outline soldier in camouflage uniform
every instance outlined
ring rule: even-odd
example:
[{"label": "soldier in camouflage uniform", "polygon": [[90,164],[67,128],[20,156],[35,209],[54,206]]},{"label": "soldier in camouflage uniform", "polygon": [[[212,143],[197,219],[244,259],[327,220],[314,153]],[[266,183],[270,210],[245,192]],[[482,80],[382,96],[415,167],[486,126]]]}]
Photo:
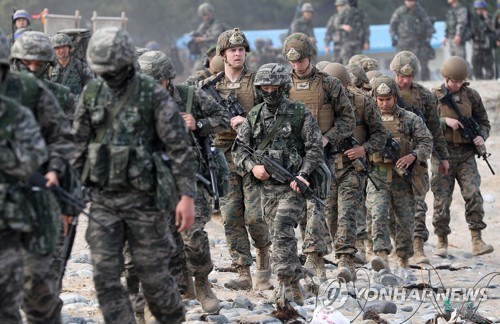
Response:
[{"label": "soldier in camouflage uniform", "polygon": [[263,98],[264,102],[254,107],[249,113],[247,118],[238,129],[238,136],[232,151],[235,164],[261,181],[263,216],[271,231],[273,247],[272,260],[273,270],[278,279],[274,302],[283,306],[282,296],[289,301],[294,301],[299,305],[303,305],[302,289],[299,280],[304,276],[297,252],[297,240],[294,229],[304,215],[306,204],[294,180],[290,183],[281,183],[267,173],[264,167],[246,150],[238,142],[240,141],[274,160],[296,176],[309,186],[308,177],[317,166],[323,157],[321,132],[313,116],[304,104],[288,100],[285,95],[290,88],[290,74],[282,64],[270,63],[262,66],[256,74],[254,84],[256,90]]},{"label": "soldier in camouflage uniform", "polygon": [[[151,76],[167,90],[179,108],[186,124],[192,135],[192,145],[199,164],[198,173],[207,179],[210,179],[206,154],[203,149],[203,143],[209,135],[228,130],[231,116],[228,110],[215,102],[213,98],[200,89],[193,86],[176,85],[172,82],[176,75],[175,69],[169,57],[158,51],[150,51],[142,55],[138,60],[142,73]],[[195,279],[195,288],[198,299],[201,303],[204,310],[209,313],[215,313],[219,308],[219,302],[211,289],[208,275],[213,269],[213,264],[211,258],[208,236],[204,229],[206,223],[210,220],[212,212],[208,187],[198,180],[195,204],[195,223],[189,230],[182,232],[182,238],[180,243],[184,242],[187,261],[187,268],[189,272]],[[193,280],[189,276],[188,281]],[[191,100],[189,93],[192,92]]]},{"label": "soldier in camouflage uniform", "polygon": [[[372,258],[371,263],[373,270],[378,271],[389,268],[388,255],[392,248],[389,232],[389,228],[393,228],[394,246],[398,260],[398,267],[409,268],[409,259],[413,253],[413,234],[415,211],[415,200],[413,195],[412,186],[407,176],[414,164],[427,160],[432,152],[432,137],[422,119],[415,114],[400,107],[396,104],[399,96],[399,92],[396,82],[389,77],[381,76],[373,82],[373,92],[382,115],[382,119],[390,137],[399,144],[399,150],[393,150],[394,156],[390,158],[385,154],[389,149],[388,145],[381,151],[371,153],[369,157],[373,170],[372,175],[378,183],[380,191],[377,191],[372,183],[368,181],[366,203],[368,211],[372,217],[373,252],[377,255]],[[394,218],[390,218],[391,213],[394,213]]]},{"label": "soldier in camouflage uniform", "polygon": [[[227,288],[237,290],[247,290],[252,288],[252,280],[250,272],[250,267],[253,263],[248,236],[249,233],[256,248],[256,289],[270,289],[271,285],[269,281],[271,273],[269,258],[269,247],[271,243],[268,225],[263,221],[262,214],[260,192],[258,187],[259,181],[251,174],[241,174],[233,161],[230,150],[236,136],[236,129],[246,118],[242,116],[232,116],[230,123],[232,130],[219,133],[215,136],[214,144],[225,153],[229,169],[229,187],[228,194],[221,198],[221,213],[224,223],[224,230],[233,266],[238,270],[238,279],[232,279],[223,285]],[[217,55],[223,56],[225,64],[223,74],[215,87],[223,98],[235,97],[247,113],[262,100],[254,90],[253,83],[255,72],[245,66],[246,53],[250,52],[250,46],[245,36],[239,29],[227,30],[220,36],[217,43]],[[202,85],[221,75],[219,74],[202,81]]]},{"label": "soldier in camouflage uniform", "polygon": [[216,47],[212,46],[207,52],[203,62],[203,66],[201,70],[196,71],[196,73],[188,78],[185,83],[189,85],[197,85],[201,81],[224,70],[224,63],[222,57],[218,55],[215,55]]},{"label": "soldier in camouflage uniform", "polygon": [[[136,73],[134,65],[135,49],[126,31],[113,28],[105,28],[97,31],[90,39],[87,52],[87,61],[90,67],[100,78],[90,81],[83,90],[75,116],[74,131],[78,152],[74,162],[75,168],[81,173],[92,203],[90,210],[94,217],[113,229],[112,235],[93,221],[89,222],[86,235],[90,248],[94,269],[94,283],[100,307],[106,323],[134,323],[134,313],[129,299],[120,281],[120,274],[123,268],[123,244],[128,241],[133,261],[151,312],[160,323],[179,323],[183,321],[185,312],[176,283],[168,270],[169,260],[175,249],[167,217],[175,217],[179,232],[189,229],[194,222],[195,173],[197,166],[193,152],[188,149],[190,142],[183,119],[166,90],[149,77]],[[176,200],[175,187],[181,200]]]},{"label": "soldier in camouflage uniform", "polygon": [[[58,297],[60,288],[60,267],[56,269],[54,261],[59,251],[56,246],[56,242],[62,241],[63,237],[57,235],[59,227],[64,233],[64,226],[71,223],[71,218],[67,216],[68,207],[56,201],[52,193],[45,191],[25,191],[26,199],[32,206],[38,219],[36,229],[31,233],[25,234],[23,238],[24,284],[23,308],[29,323],[59,323],[62,304]],[[68,162],[75,150],[70,125],[52,92],[40,81],[35,78],[32,73],[22,72],[11,72],[6,76],[5,85],[2,89],[2,94],[14,99],[30,108],[36,117],[49,150],[49,162],[37,171],[44,173],[47,180],[47,186],[55,186],[60,184],[61,179],[68,171]],[[36,46],[25,46],[32,43],[27,31],[16,43],[11,56],[11,63],[28,71],[28,67],[14,57],[22,57],[24,62],[33,68],[33,72],[38,76],[40,71],[35,68],[45,64],[46,57],[51,55],[44,50],[46,44],[40,43],[36,52]],[[59,224],[59,218],[62,214],[63,224]],[[1,32],[0,38],[5,38]]]},{"label": "soldier in camouflage uniform", "polygon": [[421,67],[421,80],[430,80],[430,72],[428,66],[428,62],[430,58],[429,51],[429,43],[435,30],[431,21],[427,13],[417,0],[405,0],[403,5],[397,8],[392,15],[390,22],[390,32],[393,46],[399,52],[405,50],[410,51],[418,57]]},{"label": "soldier in camouflage uniform", "polygon": [[[366,155],[380,150],[384,147],[386,138],[386,130],[384,126],[378,109],[372,98],[351,84],[351,80],[346,68],[339,63],[331,63],[325,67],[324,72],[340,80],[355,111],[356,125],[354,132],[354,137],[359,144],[337,155],[335,166],[335,175],[339,184],[334,184],[331,202],[332,204],[326,214],[330,234],[335,241],[336,258],[340,259],[338,275],[347,281],[353,280],[355,276],[353,261],[354,253],[352,249],[346,248],[356,245],[358,260],[365,263],[366,215],[364,207],[366,183],[367,179],[366,172],[368,172],[365,159]],[[339,190],[351,200],[345,210],[338,210]]]},{"label": "soldier in camouflage uniform", "polygon": [[49,79],[53,82],[67,86],[74,95],[78,99],[83,88],[90,80],[94,78],[94,75],[86,63],[79,59],[70,52],[73,46],[71,39],[69,36],[63,33],[58,33],[51,38],[51,43],[57,59],[57,63],[49,71]]},{"label": "soldier in camouflage uniform", "polygon": [[[465,201],[465,217],[471,232],[472,240],[472,252],[475,256],[493,252],[493,247],[483,242],[481,238],[481,231],[487,227],[484,221],[483,199],[480,190],[480,176],[474,154],[481,151],[485,151],[484,144],[488,137],[491,127],[488,117],[480,96],[477,91],[468,87],[469,83],[465,81],[468,69],[467,63],[460,57],[453,56],[444,61],[440,74],[444,77],[444,84],[431,90],[437,101],[437,110],[448,148],[450,164],[448,174],[437,172],[438,167],[436,158],[432,158],[432,168],[431,189],[434,195],[434,210],[433,219],[434,233],[438,236],[438,240],[435,255],[443,257],[447,257],[448,236],[451,232],[449,225],[450,221],[450,207],[456,179],[461,189],[462,196]],[[458,114],[450,107],[440,100],[448,93],[452,94],[452,98],[456,103],[462,116],[474,118],[479,126],[479,134],[471,141],[466,140],[461,134],[460,130],[463,126],[458,120]]]},{"label": "soldier in camouflage uniform", "polygon": [[475,79],[494,79],[494,61],[493,52],[496,45],[496,37],[494,29],[492,27],[492,16],[488,13],[486,1],[474,1],[474,5],[477,24],[477,28],[472,36],[473,44],[472,63]]},{"label": "soldier in camouflage uniform", "polygon": [[450,54],[452,56],[459,56],[466,59],[465,44],[470,38],[472,36],[470,32],[470,24],[468,14],[468,10],[465,4],[462,3],[461,0],[448,0],[448,4],[451,6],[447,13],[446,18],[445,37],[443,40],[444,47],[449,42]]},{"label": "soldier in camouflage uniform", "polygon": [[[343,139],[352,135],[355,127],[355,118],[353,109],[340,81],[323,72],[318,71],[311,63],[311,57],[316,54],[316,49],[305,34],[296,33],[288,36],[284,43],[282,54],[289,62],[293,70],[291,74],[292,86],[289,97],[292,100],[304,102],[318,123],[323,135],[322,143],[327,155],[331,155],[327,163],[332,171],[335,169],[335,157],[328,153],[335,150]],[[329,253],[328,232],[326,225],[324,212],[317,204],[307,201],[307,216],[301,226],[305,227],[305,235],[302,250],[307,256],[305,267],[314,270],[320,279],[326,279],[323,256]],[[339,210],[342,218],[350,203],[350,184],[342,181],[343,187],[339,189]],[[336,253],[355,253],[354,241],[351,246],[343,245],[343,250]],[[326,200],[330,205],[334,204],[330,195]],[[348,230],[344,228],[338,230]],[[356,186],[356,190],[360,189]]]},{"label": "soldier in camouflage uniform", "polygon": [[306,2],[302,4],[298,17],[295,17],[290,26],[289,34],[298,33],[302,33],[307,35],[312,43],[315,44],[316,40],[314,32],[314,28],[312,24],[312,20],[314,13],[314,6],[310,3]]},{"label": "soldier in camouflage uniform", "polygon": [[[409,51],[402,51],[395,56],[390,65],[390,69],[395,73],[395,80],[399,89],[400,94],[398,105],[403,108],[413,112],[422,118],[433,138],[433,152],[436,158],[439,162],[439,171],[443,174],[447,174],[449,166],[448,158],[449,158],[447,147],[443,135],[436,109],[437,103],[435,98],[428,89],[414,81],[419,69],[419,61],[415,54]],[[429,263],[429,259],[425,257],[424,248],[424,244],[428,239],[429,234],[425,222],[427,207],[425,201],[425,197],[430,188],[427,161],[419,161],[413,165],[412,174],[412,188],[415,200],[414,254],[413,258],[416,263]]]},{"label": "soldier in camouflage uniform", "polygon": [[337,13],[332,16],[327,23],[325,37],[324,41],[325,45],[325,52],[329,54],[329,45],[333,40],[334,46],[334,53],[333,61],[338,63],[347,64],[351,56],[369,48],[369,34],[365,15],[358,8],[354,8],[348,5],[346,0],[336,0],[335,5],[337,9]]},{"label": "soldier in camouflage uniform", "polygon": [[366,73],[362,67],[358,65],[347,65],[346,68],[349,74],[351,81],[352,85],[353,85],[357,88],[367,93],[372,89],[369,85],[370,81]]},{"label": "soldier in camouflage uniform", "polygon": [[495,78],[498,78],[499,74],[500,64],[500,0],[497,0],[496,10],[494,15],[492,19],[492,27],[496,35],[495,57],[495,69],[496,73]]},{"label": "soldier in camouflage uniform", "polygon": [[56,97],[60,106],[65,113],[67,118],[72,122],[76,103],[75,98],[68,87],[52,82],[47,79],[47,70],[55,63],[55,54],[49,39],[46,35],[40,32],[29,31],[22,34],[12,46],[11,59],[11,69],[14,71],[29,71],[34,74],[37,78],[41,79]]}]

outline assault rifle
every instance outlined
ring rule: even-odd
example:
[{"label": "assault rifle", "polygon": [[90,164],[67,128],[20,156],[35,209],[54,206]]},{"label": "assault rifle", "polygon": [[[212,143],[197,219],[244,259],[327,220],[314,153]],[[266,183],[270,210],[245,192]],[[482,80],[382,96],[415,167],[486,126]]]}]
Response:
[{"label": "assault rifle", "polygon": [[400,95],[397,101],[397,105],[402,108],[415,114],[421,118],[424,123],[426,123],[426,118],[422,110],[421,109],[414,106],[410,106]]},{"label": "assault rifle", "polygon": [[[389,159],[393,162],[394,168],[398,174],[406,179],[406,180],[411,181],[412,173],[410,169],[407,169],[396,167],[396,162],[400,159],[399,152],[400,146],[398,142],[389,134],[387,139],[385,148],[383,149],[381,153],[384,158]],[[409,167],[411,167],[415,164],[411,164],[413,165]]]},{"label": "assault rifle", "polygon": [[[464,139],[468,141],[473,142],[474,138],[482,135],[479,133],[480,127],[476,120],[472,117],[465,117],[460,111],[455,101],[452,96],[447,90],[444,84],[441,85],[441,90],[444,95],[440,100],[443,103],[450,107],[455,112],[458,117],[458,121],[462,124],[463,128],[460,128],[460,133]],[[495,175],[494,171],[488,160],[488,157],[491,156],[491,153],[487,153],[486,148],[484,144],[475,147],[476,153],[480,157],[486,162],[489,168],[493,175]]]},{"label": "assault rifle", "polygon": [[288,184],[295,181],[302,194],[308,199],[312,199],[320,204],[325,207],[327,207],[326,202],[317,196],[312,188],[311,188],[282,166],[268,157],[257,152],[249,146],[242,142],[237,139],[236,144],[239,145],[249,153],[250,153],[255,160],[260,164],[264,165],[266,172],[270,174],[274,178],[280,182],[284,184]]},{"label": "assault rifle", "polygon": [[237,100],[236,96],[232,92],[227,99],[224,99],[215,88],[215,86],[220,79],[225,75],[223,71],[212,80],[204,84],[201,89],[203,90],[214,98],[216,102],[224,107],[231,113],[232,117],[241,116],[245,116],[245,111],[244,109]]},{"label": "assault rifle", "polygon": [[[368,169],[368,166],[362,158],[358,158],[354,160],[353,159],[352,163],[356,171],[366,175],[377,191],[381,191],[377,185],[371,175]],[[359,145],[359,142],[352,136],[344,138],[339,144],[335,154],[342,153],[342,154],[346,151],[353,148],[355,145]]]},{"label": "assault rifle", "polygon": [[214,203],[214,209],[218,210],[220,206],[219,203],[220,194],[218,189],[217,176],[217,169],[215,161],[215,156],[214,147],[212,147],[212,140],[208,136],[203,139],[203,147],[207,162],[210,176],[210,181],[212,192]]}]

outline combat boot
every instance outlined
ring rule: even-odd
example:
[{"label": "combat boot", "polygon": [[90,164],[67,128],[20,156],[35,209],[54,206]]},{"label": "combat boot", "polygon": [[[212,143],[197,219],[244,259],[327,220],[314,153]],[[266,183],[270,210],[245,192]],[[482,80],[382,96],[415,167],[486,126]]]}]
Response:
[{"label": "combat boot", "polygon": [[436,248],[434,252],[435,255],[444,258],[448,257],[447,256],[448,241],[447,236],[438,236],[438,240]]},{"label": "combat boot", "polygon": [[408,257],[404,256],[406,257],[398,257],[398,267],[401,268],[407,268],[405,269],[409,268],[409,261]]},{"label": "combat boot", "polygon": [[224,286],[229,289],[236,290],[247,290],[252,289],[252,280],[250,272],[250,267],[248,266],[239,266],[237,269],[239,275],[237,279],[232,279],[225,283]]},{"label": "combat boot", "polygon": [[296,280],[291,282],[291,286],[293,298],[293,300],[297,305],[302,306],[304,305],[304,293],[302,285],[300,284],[300,280],[298,279]]},{"label": "combat boot", "polygon": [[255,285],[255,290],[267,290],[272,289],[272,285],[270,281],[271,275],[270,257],[269,250],[269,246],[260,249],[258,247],[256,250],[256,262]]},{"label": "combat boot", "polygon": [[426,256],[424,250],[424,242],[423,238],[417,236],[417,237],[414,238],[414,242],[413,249],[414,250],[413,259],[415,263],[430,263],[429,259]]},{"label": "combat boot", "polygon": [[372,258],[371,263],[372,269],[378,272],[379,271],[385,269],[389,270],[390,269],[388,259],[388,253],[385,251],[378,251],[380,252],[375,252],[375,256]]},{"label": "combat boot", "polygon": [[371,239],[367,239],[363,242],[365,242],[366,254],[366,260],[371,260],[373,257],[374,256],[373,251],[373,241]]},{"label": "combat boot", "polygon": [[315,273],[315,275],[321,282],[326,281],[326,271],[324,261],[322,255],[321,257],[317,252],[307,253],[307,258],[304,267],[309,270]]},{"label": "combat boot", "polygon": [[209,281],[207,276],[203,277],[195,277],[195,289],[198,301],[200,302],[204,311],[211,314],[217,312],[220,307],[219,301],[214,293],[211,288],[211,284]]},{"label": "combat boot", "polygon": [[354,261],[352,256],[350,255],[345,254],[341,254],[339,258],[338,269],[337,277],[338,279],[342,279],[346,282],[354,281],[355,279],[355,274]]},{"label": "combat boot", "polygon": [[366,256],[366,252],[364,240],[360,239],[357,239],[356,242],[355,247],[356,245],[357,252],[354,257],[354,262],[360,264],[366,264],[367,261]]},{"label": "combat boot", "polygon": [[481,230],[471,230],[472,244],[472,249],[473,255],[481,255],[485,254],[492,253],[494,250],[493,246],[484,242],[481,237]]},{"label": "combat boot", "polygon": [[294,300],[292,287],[291,284],[291,278],[289,277],[284,277],[278,276],[277,280],[277,284],[275,288],[274,289],[270,302],[282,306],[286,305],[285,304],[285,300],[289,301],[287,302],[291,302]]}]

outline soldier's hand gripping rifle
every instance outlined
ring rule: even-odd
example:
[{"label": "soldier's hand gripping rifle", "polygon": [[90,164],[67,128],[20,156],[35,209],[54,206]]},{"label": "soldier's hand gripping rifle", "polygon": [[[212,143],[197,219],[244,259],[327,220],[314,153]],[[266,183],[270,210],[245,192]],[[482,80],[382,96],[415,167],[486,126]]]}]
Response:
[{"label": "soldier's hand gripping rifle", "polygon": [[210,181],[212,192],[214,203],[214,209],[218,210],[220,206],[219,203],[220,194],[218,189],[217,176],[218,176],[217,172],[217,168],[215,160],[215,156],[214,147],[212,147],[212,140],[208,136],[203,139],[203,147],[204,153],[206,158],[210,176]]},{"label": "soldier's hand gripping rifle", "polygon": [[312,199],[320,204],[325,207],[327,207],[326,202],[317,196],[312,188],[311,188],[282,166],[268,157],[264,155],[258,153],[253,149],[241,141],[237,140],[236,144],[240,146],[253,156],[252,157],[260,164],[263,165],[267,173],[280,182],[284,184],[288,184],[295,181],[302,194],[308,199]]},{"label": "soldier's hand gripping rifle", "polygon": [[[394,168],[399,175],[403,177],[407,180],[411,182],[412,176],[411,170],[406,168],[400,168],[396,166],[396,162],[400,159],[399,152],[400,146],[398,142],[389,134],[387,139],[385,148],[381,151],[383,158],[391,160],[394,164]],[[412,162],[412,167],[414,164]]]},{"label": "soldier's hand gripping rifle", "polygon": [[216,102],[224,107],[231,113],[232,117],[241,116],[245,117],[245,111],[244,109],[237,100],[236,95],[232,94],[226,99],[223,98],[216,89],[215,86],[220,79],[224,76],[224,72],[221,72],[212,80],[204,84],[201,89],[210,95]]},{"label": "soldier's hand gripping rifle", "polygon": [[[452,96],[447,90],[443,83],[441,86],[442,93],[445,95],[439,100],[443,103],[450,107],[455,113],[458,117],[458,121],[462,124],[463,128],[460,128],[460,133],[464,139],[473,143],[474,138],[482,135],[479,133],[480,127],[476,120],[472,117],[465,117],[460,111],[455,101]],[[486,148],[484,144],[480,145],[476,145],[475,148],[477,155],[482,158],[487,164],[489,168],[493,175],[496,175],[490,164],[487,158],[492,155],[486,152]]]},{"label": "soldier's hand gripping rifle", "polygon": [[[377,191],[381,191],[377,185],[371,175],[368,169],[368,166],[362,158],[358,158],[354,160],[353,159],[352,163],[356,171],[366,175]],[[340,143],[338,147],[337,152],[342,154],[346,151],[353,148],[355,145],[359,145],[359,142],[353,136],[349,136],[351,137],[344,138]]]}]

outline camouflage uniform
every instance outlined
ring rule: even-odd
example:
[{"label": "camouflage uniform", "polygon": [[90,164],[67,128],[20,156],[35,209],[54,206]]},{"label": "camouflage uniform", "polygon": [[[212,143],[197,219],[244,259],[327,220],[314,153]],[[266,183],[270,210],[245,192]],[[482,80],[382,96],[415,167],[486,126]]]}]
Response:
[{"label": "camouflage uniform", "polygon": [[[438,250],[443,246],[446,253],[447,237],[451,232],[449,225],[450,221],[450,208],[456,179],[461,189],[462,196],[465,201],[465,217],[473,238],[473,253],[478,254],[474,246],[475,241],[474,237],[477,232],[480,240],[480,231],[487,227],[483,220],[484,216],[483,199],[480,190],[481,179],[474,155],[477,149],[474,144],[462,137],[460,131],[447,126],[445,118],[457,119],[457,114],[446,104],[440,101],[445,94],[440,86],[431,90],[437,102],[437,111],[440,118],[440,122],[448,148],[449,156],[449,171],[447,176],[437,172],[437,161],[433,158],[432,167],[431,189],[434,195],[434,208],[433,221],[434,231],[438,238]],[[468,87],[469,83],[465,82],[458,91],[452,95],[462,115],[466,117],[473,117],[479,125],[479,134],[485,141],[489,136],[491,126],[485,109],[480,96],[477,91]],[[467,75],[467,66],[465,61],[460,62],[460,57],[450,57],[444,64],[440,72],[446,79],[451,78],[455,80],[460,80]],[[491,253],[494,249],[489,245],[488,252],[483,253]],[[462,68],[462,73],[457,74],[457,68]],[[439,251],[436,255],[447,256]]]},{"label": "camouflage uniform", "polygon": [[[196,30],[195,33],[206,38],[200,43],[198,43],[199,49],[201,53],[205,53],[210,47],[216,45],[219,35],[224,32],[227,28],[225,24],[219,20],[213,17],[209,20],[201,23]],[[213,6],[207,3],[199,5],[198,11],[199,15],[205,10],[211,10],[213,15],[214,12]]]},{"label": "camouflage uniform", "polygon": [[[496,10],[494,15],[492,19],[492,28],[494,31],[496,35],[496,39],[497,45],[500,40],[500,2],[497,0]],[[496,45],[495,50],[495,65],[496,73],[495,78],[498,78],[499,74],[500,64],[500,46]]]},{"label": "camouflage uniform", "polygon": [[[25,192],[39,219],[36,230],[29,234],[24,235],[25,247],[23,251],[24,267],[24,301],[23,308],[30,323],[57,323],[61,321],[60,314],[62,303],[58,298],[60,287],[60,272],[61,268],[51,265],[59,251],[56,244],[62,242],[63,238],[58,232],[60,227],[59,216],[62,209],[67,211],[67,207],[58,203],[52,193],[46,191],[30,192]],[[22,103],[31,109],[38,121],[49,150],[49,165],[39,171],[46,172],[53,171],[58,174],[60,179],[67,171],[67,164],[73,153],[75,148],[72,142],[71,127],[52,92],[42,82],[35,79],[31,74],[23,72],[9,74],[5,83],[4,94]],[[24,58],[45,62],[49,62],[54,54],[47,37],[43,34],[35,32],[25,32],[16,42],[12,49],[11,57],[13,66],[26,68],[18,61]],[[41,71],[34,71],[35,75],[39,77],[46,71],[42,67]]]},{"label": "camouflage uniform", "polygon": [[[355,118],[352,106],[339,80],[317,70],[313,65],[308,77],[299,77],[293,70],[291,74],[292,84],[289,97],[292,100],[304,102],[318,123],[323,135],[328,141],[326,149],[335,149],[343,139],[352,135],[355,127]],[[303,252],[309,254],[311,261],[305,265],[318,264],[313,268],[320,269],[319,276],[324,277],[324,269],[322,263],[322,256],[329,253],[328,244],[328,236],[324,212],[315,203],[307,202],[307,216],[301,226],[305,227],[304,235]],[[282,55],[290,61],[295,61],[299,58],[309,58],[315,54],[316,50],[304,34],[292,34],[285,41]],[[351,190],[359,190],[358,184],[353,188],[346,182],[341,182],[338,196],[343,197],[346,191],[346,198]],[[339,201],[339,210],[346,211],[350,203],[349,199]],[[331,157],[328,162],[330,169],[334,170],[335,157]],[[334,203],[330,195],[326,200],[331,207]]]},{"label": "camouflage uniform", "polygon": [[[248,238],[249,234],[258,253],[268,249],[271,244],[268,225],[264,221],[262,217],[261,198],[257,180],[250,174],[242,174],[233,161],[230,150],[237,133],[231,129],[217,134],[214,141],[215,146],[224,152],[229,167],[229,187],[228,194],[221,198],[221,213],[224,223],[224,229],[233,267],[237,268],[241,277],[243,273],[250,275],[249,268],[253,262],[252,256],[250,252],[250,242]],[[236,96],[237,100],[247,113],[261,100],[254,91],[253,84],[255,75],[254,71],[245,67],[237,81],[233,82],[224,75],[217,83],[215,87],[222,97],[226,98],[230,95]],[[225,32],[219,37],[217,55],[230,46],[244,46],[249,53],[249,45],[244,35],[240,33],[244,39],[243,43],[231,45],[232,37],[235,31],[231,30]],[[214,76],[202,81],[202,85],[218,76]],[[249,289],[252,281],[245,280],[250,286],[244,289]],[[237,287],[232,283],[229,287]]]},{"label": "camouflage uniform", "polygon": [[[373,153],[369,156],[373,169],[373,176],[379,184],[380,190],[378,192],[370,181],[367,187],[367,208],[372,217],[372,227],[373,249],[377,256],[371,260],[373,269],[378,271],[382,268],[388,268],[387,255],[392,249],[390,237],[388,230],[390,226],[394,228],[395,246],[396,254],[399,259],[398,266],[408,268],[408,259],[413,253],[413,235],[415,208],[415,202],[410,181],[399,173],[403,173],[392,160],[385,157],[383,151],[389,149],[385,147],[382,151]],[[428,160],[432,149],[432,137],[421,118],[414,114],[394,104],[391,113],[382,113],[382,119],[390,135],[399,145],[398,160],[404,159],[412,154],[414,158],[413,164]],[[393,96],[395,101],[399,94],[395,81],[387,77],[380,77],[375,80],[373,86],[375,97],[384,97]],[[394,225],[389,224],[390,212],[394,213]],[[378,264],[379,260],[384,264],[381,268]]]},{"label": "camouflage uniform", "polygon": [[[262,65],[257,74],[254,85],[264,98],[264,102],[254,107],[249,113],[245,122],[239,126],[237,140],[233,147],[233,155],[236,165],[244,170],[250,175],[254,167],[259,164],[238,142],[238,140],[274,159],[293,174],[301,174],[310,175],[323,157],[323,152],[321,142],[321,133],[315,120],[304,104],[294,102],[285,98],[285,94],[290,85],[288,74],[284,66],[274,63]],[[261,184],[263,216],[271,231],[273,247],[272,259],[273,271],[278,277],[278,286],[284,286],[298,285],[298,281],[303,275],[297,252],[297,241],[294,230],[303,216],[306,205],[302,195],[292,190],[289,183],[281,183],[272,177]],[[281,123],[268,145],[263,144],[278,119]],[[272,92],[266,92],[259,88],[264,85],[279,85],[278,89]],[[299,304],[304,301],[298,297],[294,301]]]},{"label": "camouflage uniform", "polygon": [[[464,33],[466,30],[469,23],[468,15],[468,11],[467,7],[458,0],[457,6],[453,6],[447,11],[446,19],[445,36],[450,47],[450,56],[459,56],[465,59],[466,57],[465,47],[465,43],[468,39],[464,39]],[[453,40],[454,36],[458,36],[462,37],[462,42],[458,45],[456,45]]]},{"label": "camouflage uniform", "polygon": [[[3,324],[18,324],[23,323],[19,312],[22,302],[23,266],[21,234],[32,232],[34,227],[33,220],[38,221],[34,212],[25,201],[18,182],[28,178],[48,159],[48,152],[39,127],[32,113],[26,108],[4,96],[0,96],[0,149],[2,153],[0,157],[0,283],[0,296],[2,300],[0,307],[0,318]],[[4,74],[8,72],[8,55],[9,45],[6,38],[3,34],[0,52],[0,62]],[[49,271],[44,274],[50,276]]]},{"label": "camouflage uniform", "polygon": [[[334,42],[334,54],[333,61],[343,64],[347,64],[351,56],[362,52],[365,44],[369,44],[369,25],[367,24],[364,12],[360,9],[345,5],[345,7],[341,12],[334,15],[330,18],[327,24],[324,42],[325,42],[325,46],[329,46],[330,42]],[[348,25],[352,27],[352,32],[348,33],[341,29],[341,25]]]},{"label": "camouflage uniform", "polygon": [[[70,54],[69,61],[66,66],[62,66],[59,60],[56,64],[49,72],[49,77],[50,81],[67,86],[76,97],[76,102],[83,88],[90,80],[94,78],[94,75],[87,64],[72,54]],[[72,47],[71,39],[65,34],[55,34],[52,39],[52,44],[54,48],[61,46],[67,46]]]},{"label": "camouflage uniform", "polygon": [[[76,113],[74,125],[75,139],[78,145],[78,153],[74,163],[86,184],[92,204],[90,210],[94,217],[114,230],[112,236],[95,222],[90,222],[85,236],[89,243],[94,269],[94,283],[102,313],[107,323],[135,323],[133,311],[128,297],[120,281],[120,274],[123,268],[123,245],[125,241],[129,243],[133,261],[151,312],[160,323],[181,323],[184,319],[184,310],[176,284],[168,269],[170,257],[175,250],[166,215],[171,216],[167,211],[175,209],[176,200],[173,189],[177,188],[179,195],[194,197],[195,187],[194,175],[197,167],[192,151],[186,149],[190,144],[184,121],[167,92],[148,77],[134,72],[135,51],[126,31],[106,27],[97,31],[90,40],[87,53],[88,65],[103,79],[91,80],[83,90]],[[170,168],[164,163],[164,154],[168,156]],[[105,120],[110,113],[113,119]]]},{"label": "camouflage uniform", "polygon": [[[496,45],[496,36],[491,24],[492,22],[492,17],[488,12],[487,17],[473,13],[477,16],[476,19],[478,23],[477,29],[472,37],[473,43],[472,64],[474,75],[476,79],[494,79],[494,61],[493,52]],[[484,9],[486,11],[486,5]]]},{"label": "camouflage uniform", "polygon": [[429,43],[435,30],[432,23],[429,18],[428,14],[417,0],[413,8],[408,8],[406,4],[397,8],[392,15],[390,22],[390,31],[392,42],[398,52],[405,50],[410,51],[418,57],[421,67],[421,80],[430,80],[430,72],[428,66],[428,61],[433,58],[434,50],[431,48]]}]

